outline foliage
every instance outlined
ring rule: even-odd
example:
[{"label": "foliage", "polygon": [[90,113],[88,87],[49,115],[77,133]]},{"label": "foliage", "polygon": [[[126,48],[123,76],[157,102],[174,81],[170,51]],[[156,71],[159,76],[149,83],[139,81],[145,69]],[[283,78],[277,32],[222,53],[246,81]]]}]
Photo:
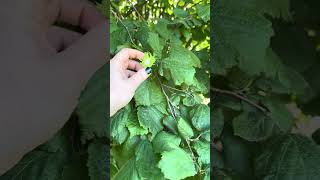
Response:
[{"label": "foliage", "polygon": [[133,48],[141,50],[149,56],[148,52],[154,56],[156,62],[144,66],[153,68],[151,76],[138,88],[132,101],[129,105],[117,113],[111,120],[111,134],[112,138],[111,155],[111,179],[119,179],[123,180],[130,179],[182,179],[191,178],[208,179],[210,166],[210,139],[208,135],[210,131],[210,109],[208,105],[209,89],[209,73],[208,65],[210,61],[209,31],[210,10],[209,1],[196,1],[182,0],[178,2],[169,0],[159,1],[134,1],[118,0],[111,3],[110,51],[114,55],[123,48]]},{"label": "foliage", "polygon": [[[319,18],[319,1],[277,0],[245,0],[241,1],[225,0],[214,0],[212,4],[212,33],[214,38],[212,42],[213,56],[211,63],[212,82],[211,93],[212,106],[211,111],[214,144],[212,148],[213,157],[213,179],[263,179],[274,180],[295,179],[299,180],[320,178],[320,168],[319,164],[320,148],[312,138],[317,138],[316,134],[311,137],[301,134],[297,124],[308,123],[310,115],[319,115],[320,79],[319,69],[320,65],[318,48],[320,27],[318,26]],[[294,110],[287,107],[297,106],[302,112]]]},{"label": "foliage", "polygon": [[[99,69],[88,83],[81,95],[78,106],[70,119],[66,124],[52,139],[25,155],[19,163],[10,170],[0,177],[1,180],[14,180],[18,179],[31,180],[71,180],[75,179],[80,180],[106,180],[109,176],[109,167],[107,163],[109,159],[109,142],[107,139],[109,136],[109,130],[107,120],[107,111],[106,102],[107,96],[106,92],[107,86],[107,67],[106,65]],[[107,0],[104,0],[100,3],[96,2],[98,6],[107,16],[109,7]]]}]

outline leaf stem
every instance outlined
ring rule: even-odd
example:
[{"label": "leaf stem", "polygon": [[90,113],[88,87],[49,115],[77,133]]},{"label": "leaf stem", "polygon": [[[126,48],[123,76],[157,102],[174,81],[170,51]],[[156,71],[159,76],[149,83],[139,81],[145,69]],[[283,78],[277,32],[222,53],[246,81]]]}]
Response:
[{"label": "leaf stem", "polygon": [[232,91],[224,90],[216,88],[211,88],[212,91],[215,92],[223,94],[226,94],[237,98],[253,106],[264,113],[268,113],[270,111],[264,107],[243,96],[239,94]]},{"label": "leaf stem", "polygon": [[171,114],[175,121],[176,119],[176,113],[173,106],[171,101],[170,100],[163,87],[163,85],[160,80],[160,78],[156,75],[158,81],[160,85],[161,89],[163,93],[166,98],[167,103],[169,107],[170,111]]}]

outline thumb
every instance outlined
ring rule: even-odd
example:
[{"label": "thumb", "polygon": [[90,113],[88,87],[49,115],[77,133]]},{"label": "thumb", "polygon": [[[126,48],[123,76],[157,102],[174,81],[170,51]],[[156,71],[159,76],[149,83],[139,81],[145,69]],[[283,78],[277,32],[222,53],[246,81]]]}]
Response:
[{"label": "thumb", "polygon": [[106,64],[108,56],[107,52],[108,52],[107,42],[108,42],[107,36],[108,32],[107,31],[107,27],[108,23],[105,22],[98,25],[84,35],[77,41],[72,45],[65,50],[59,53],[55,58],[57,58],[57,61],[61,62],[63,65],[58,67],[64,68],[64,72],[68,72],[68,75],[74,76],[76,82],[80,82],[84,83],[89,80],[92,75],[103,65]]},{"label": "thumb", "polygon": [[128,79],[129,81],[130,86],[132,87],[134,91],[148,78],[150,73],[151,73],[151,68],[147,67],[149,68],[144,69],[140,69],[138,72],[133,75]]}]

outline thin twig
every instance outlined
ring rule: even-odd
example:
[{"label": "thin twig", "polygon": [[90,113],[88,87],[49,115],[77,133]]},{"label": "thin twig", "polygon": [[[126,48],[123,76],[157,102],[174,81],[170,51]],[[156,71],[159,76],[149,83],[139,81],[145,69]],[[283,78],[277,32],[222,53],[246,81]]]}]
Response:
[{"label": "thin twig", "polygon": [[180,92],[184,93],[192,97],[193,97],[193,95],[183,90],[178,89],[167,85],[163,84],[163,86],[169,89],[170,89]]},{"label": "thin twig", "polygon": [[162,91],[166,98],[167,102],[168,105],[172,115],[175,120],[176,120],[176,116],[175,112],[174,112],[172,107],[171,106],[170,100],[163,88],[163,86],[161,86]]},{"label": "thin twig", "polygon": [[253,106],[264,113],[268,113],[268,110],[265,108],[261,106],[249,99],[245,97],[240,95],[237,93],[231,91],[219,89],[217,88],[211,88],[212,91],[219,93],[230,95],[235,97]]},{"label": "thin twig", "polygon": [[134,42],[129,30],[126,25],[122,22],[121,18],[118,18],[120,17],[116,14],[117,13],[112,10],[112,12],[117,20],[122,24],[128,33],[130,39],[132,44],[136,46],[137,46]]},{"label": "thin twig", "polygon": [[191,148],[189,140],[186,139],[186,142],[189,149],[191,153],[192,158],[197,167],[200,173],[202,171],[200,166],[196,160],[196,158]]},{"label": "thin twig", "polygon": [[200,138],[203,134],[204,133],[200,133],[197,137],[193,139],[188,139],[191,141],[196,141],[200,139]]},{"label": "thin twig", "polygon": [[171,104],[173,103],[170,101],[170,99],[166,93],[163,87],[163,85],[160,80],[158,76],[156,74],[156,77],[160,85],[161,89],[163,93],[166,98],[167,103],[169,107],[170,111],[171,114],[175,121],[176,119],[176,114],[175,110],[174,109],[173,111],[174,107],[173,108]]},{"label": "thin twig", "polygon": [[132,2],[130,0],[128,1],[132,4],[131,5],[135,11],[138,15],[141,20],[144,20],[142,16],[138,11]]}]

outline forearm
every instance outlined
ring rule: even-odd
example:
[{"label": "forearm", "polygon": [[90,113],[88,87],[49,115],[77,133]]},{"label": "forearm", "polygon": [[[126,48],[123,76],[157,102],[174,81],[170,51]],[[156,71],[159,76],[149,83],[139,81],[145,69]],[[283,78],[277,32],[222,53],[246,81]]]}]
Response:
[{"label": "forearm", "polygon": [[110,92],[110,105],[109,103],[110,108],[110,112],[108,113],[110,113],[110,117],[112,117],[115,113],[116,115],[117,109],[117,108],[115,104],[115,94],[112,92]]},{"label": "forearm", "polygon": [[[35,85],[29,81],[29,86],[24,88],[18,87],[8,89],[9,83],[0,90],[0,140],[0,175],[17,163],[22,156],[36,147],[50,139],[58,130],[62,128],[70,116],[75,107],[80,91],[78,93],[73,89],[64,89],[62,84],[59,89],[48,89],[54,87],[44,87],[40,89],[32,88]],[[64,95],[58,91],[69,92],[69,95]]]},{"label": "forearm", "polygon": [[[29,104],[29,108],[23,107],[26,109],[22,111],[22,106],[20,111],[17,112],[18,108],[12,108],[11,110],[16,109],[13,111],[8,110],[5,112],[1,109],[1,115],[0,148],[0,174],[4,173],[7,170],[13,166],[21,159],[23,155],[50,139],[59,129],[61,129],[68,119],[72,110],[68,110],[70,112],[57,110],[57,107],[51,106],[43,106],[45,107],[35,106],[31,101]],[[56,109],[52,110],[55,114],[51,113],[49,109],[54,108]],[[63,108],[68,108],[66,107],[60,107]]]}]

